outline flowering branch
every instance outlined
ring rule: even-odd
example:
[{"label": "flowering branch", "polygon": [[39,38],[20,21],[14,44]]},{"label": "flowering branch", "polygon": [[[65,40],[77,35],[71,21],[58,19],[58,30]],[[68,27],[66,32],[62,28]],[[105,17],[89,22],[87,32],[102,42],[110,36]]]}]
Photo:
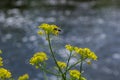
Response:
[{"label": "flowering branch", "polygon": [[[48,60],[46,53],[42,52],[39,52],[36,54],[34,54],[32,58],[30,60],[30,64],[34,65],[35,66],[37,67],[35,68],[39,68],[47,73],[50,73],[56,76],[61,78],[61,80],[85,80],[87,79],[83,77],[82,73],[83,67],[82,69],[83,65],[83,62],[87,62],[88,59],[89,61],[89,65],[91,62],[91,60],[97,60],[97,57],[94,52],[93,52],[88,48],[81,48],[74,46],[72,46],[69,44],[65,46],[66,50],[68,50],[70,53],[67,59],[66,63],[62,61],[58,61],[56,57],[54,52],[53,51],[50,38],[52,38],[49,36],[55,36],[59,35],[59,34],[61,30],[58,26],[54,25],[52,25],[44,23],[45,24],[41,24],[38,28],[40,29],[38,32],[39,35],[45,36],[47,41],[48,41],[49,48],[51,53],[51,57],[49,58],[52,58],[57,68],[56,71],[58,71],[58,74],[49,72],[50,71],[45,69],[47,68],[43,68],[47,66],[45,65],[46,66],[42,66],[43,63],[47,63],[44,61]],[[77,60],[74,64],[70,65],[69,66],[70,61],[72,58],[73,57],[77,58]],[[79,68],[80,68],[79,70],[75,69],[71,69],[74,68],[80,63]],[[72,55],[74,54],[75,56]],[[39,53],[39,56],[38,54],[38,53]],[[69,76],[68,74],[69,72]]]}]

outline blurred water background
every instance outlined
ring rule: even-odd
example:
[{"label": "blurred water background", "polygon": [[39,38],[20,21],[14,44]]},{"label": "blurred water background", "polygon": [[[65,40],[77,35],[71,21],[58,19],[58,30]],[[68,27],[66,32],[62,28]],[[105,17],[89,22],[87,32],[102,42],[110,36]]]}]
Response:
[{"label": "blurred water background", "polygon": [[[40,71],[35,69],[34,67],[29,64],[29,60],[34,53],[38,51],[46,51],[49,55],[49,51],[47,45],[47,44],[44,38],[37,35],[37,26],[38,26],[42,23],[52,23],[57,25],[61,27],[62,28],[62,32],[58,38],[54,38],[53,42],[54,41],[57,48],[54,49],[58,50],[58,55],[61,60],[65,57],[65,52],[64,45],[68,43],[69,43],[75,46],[84,47],[88,47],[94,51],[98,56],[99,58],[97,62],[92,62],[94,63],[90,66],[84,67],[87,79],[90,80],[120,80],[120,0],[0,0],[0,47],[3,51],[2,58],[3,56],[5,68],[9,69],[12,73],[14,78],[17,79],[17,77],[25,73],[29,74],[31,79],[29,80],[43,80],[42,77],[43,76]],[[51,80],[54,80],[51,75]],[[53,64],[51,63],[50,67]]]}]

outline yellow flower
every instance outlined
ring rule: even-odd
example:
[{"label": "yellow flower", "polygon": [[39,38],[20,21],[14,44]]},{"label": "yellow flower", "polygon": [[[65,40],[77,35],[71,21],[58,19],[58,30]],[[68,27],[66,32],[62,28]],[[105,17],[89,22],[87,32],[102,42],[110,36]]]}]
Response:
[{"label": "yellow flower", "polygon": [[81,56],[83,52],[83,49],[82,48],[74,47],[75,52],[80,54]]},{"label": "yellow flower", "polygon": [[88,58],[95,60],[97,60],[97,57],[94,52],[90,52],[88,55]]},{"label": "yellow flower", "polygon": [[69,44],[65,46],[66,49],[70,51],[71,51],[75,48]]},{"label": "yellow flower", "polygon": [[58,35],[60,31],[61,31],[59,27],[55,25],[52,25],[44,23],[39,26],[37,27],[39,28],[43,30],[44,30],[45,33],[48,34]]},{"label": "yellow flower", "polygon": [[80,80],[87,80],[85,77],[81,77]]},{"label": "yellow flower", "polygon": [[21,76],[17,79],[20,80],[28,80],[29,79],[29,75],[27,74],[25,74]]},{"label": "yellow flower", "polygon": [[3,79],[7,79],[11,77],[11,73],[6,69],[2,68],[0,68],[0,79],[5,80]]},{"label": "yellow flower", "polygon": [[90,48],[81,48],[72,46],[69,44],[65,46],[66,49],[70,51],[74,51],[74,52],[79,54],[83,59],[87,59],[88,58],[93,60],[97,60],[97,58],[96,54],[89,49]]},{"label": "yellow flower", "polygon": [[88,59],[97,60],[97,57],[95,53],[93,52],[88,48],[82,48],[74,47],[74,51],[82,56],[83,59],[87,59],[88,57]]},{"label": "yellow flower", "polygon": [[0,50],[0,54],[2,54],[2,50]]},{"label": "yellow flower", "polygon": [[57,61],[58,66],[63,69],[64,68],[66,68],[66,63],[65,62]]},{"label": "yellow flower", "polygon": [[38,52],[33,55],[33,56],[30,60],[30,64],[33,65],[37,66],[38,64],[44,62],[46,60],[48,60],[46,53],[42,52]]},{"label": "yellow flower", "polygon": [[2,56],[1,58],[0,56],[0,66],[3,66]]},{"label": "yellow flower", "polygon": [[37,27],[40,28],[44,30],[50,29],[49,28],[49,24],[44,23],[39,26]]},{"label": "yellow flower", "polygon": [[88,65],[91,65],[91,61],[89,60],[87,61],[86,61]]},{"label": "yellow flower", "polygon": [[87,54],[91,52],[92,51],[88,48],[85,48],[83,49],[86,54],[87,52]]},{"label": "yellow flower", "polygon": [[69,70],[69,73],[72,78],[79,79],[81,74],[78,70]]},{"label": "yellow flower", "polygon": [[43,35],[43,31],[39,30],[37,33],[40,35]]}]

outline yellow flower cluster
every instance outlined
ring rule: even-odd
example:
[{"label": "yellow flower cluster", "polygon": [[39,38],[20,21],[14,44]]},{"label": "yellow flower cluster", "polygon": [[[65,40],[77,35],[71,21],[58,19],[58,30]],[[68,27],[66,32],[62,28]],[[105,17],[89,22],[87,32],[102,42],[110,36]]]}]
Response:
[{"label": "yellow flower cluster", "polygon": [[48,60],[46,53],[42,52],[37,52],[37,54],[36,52],[30,60],[30,64],[33,65],[35,65],[37,67],[38,64],[44,62],[46,60]]},{"label": "yellow flower cluster", "polygon": [[75,52],[79,54],[84,58],[92,59],[93,60],[97,60],[97,57],[95,53],[93,52],[88,48],[81,48],[75,47]]},{"label": "yellow flower cluster", "polygon": [[69,44],[65,46],[66,49],[70,51],[73,51],[74,49],[74,47]]},{"label": "yellow flower cluster", "polygon": [[40,35],[45,34],[43,33],[48,34],[58,35],[60,31],[61,31],[59,27],[55,25],[52,25],[44,23],[39,26],[37,27],[39,28],[43,30],[44,31],[39,30],[38,33]]},{"label": "yellow flower cluster", "polygon": [[3,66],[2,56],[1,58],[0,56],[0,66]]},{"label": "yellow flower cluster", "polygon": [[21,76],[17,79],[20,80],[28,80],[29,79],[29,75],[27,74],[25,74]]},{"label": "yellow flower cluster", "polygon": [[79,54],[83,57],[82,58],[86,59],[89,58],[87,59],[97,60],[97,57],[95,53],[93,52],[88,48],[83,48],[75,47],[70,45],[66,45],[65,48],[70,51],[74,51],[74,52]]},{"label": "yellow flower cluster", "polygon": [[7,79],[11,77],[11,73],[7,70],[3,68],[0,68],[0,79],[5,80],[3,79]]},{"label": "yellow flower cluster", "polygon": [[72,78],[79,79],[81,74],[78,70],[69,70],[69,73]]},{"label": "yellow flower cluster", "polygon": [[57,61],[58,66],[63,69],[66,68],[66,63],[65,62]]}]

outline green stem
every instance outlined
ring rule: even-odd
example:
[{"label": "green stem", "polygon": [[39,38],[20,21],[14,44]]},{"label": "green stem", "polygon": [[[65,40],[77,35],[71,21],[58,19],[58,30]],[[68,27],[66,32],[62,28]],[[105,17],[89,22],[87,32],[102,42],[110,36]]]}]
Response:
[{"label": "green stem", "polygon": [[67,71],[69,70],[67,70],[69,65],[70,59],[72,55],[72,52],[70,52],[69,59],[68,57],[66,69],[64,75],[65,73],[65,77],[66,77]]},{"label": "green stem", "polygon": [[78,61],[72,65],[67,69],[67,71],[74,67],[75,66],[82,61],[80,60]]},{"label": "green stem", "polygon": [[47,80],[48,80],[46,74],[46,73],[43,69],[44,79]]},{"label": "green stem", "polygon": [[45,69],[46,71],[46,65],[47,64],[43,63],[43,66],[45,70],[43,70],[44,78],[46,80],[48,80],[46,74]]},{"label": "green stem", "polygon": [[80,73],[82,73],[82,69],[83,61],[81,58],[80,69]]},{"label": "green stem", "polygon": [[69,62],[72,55],[72,52],[70,52],[70,55],[67,62],[67,66],[66,69],[69,65]]},{"label": "green stem", "polygon": [[66,78],[60,67],[58,66],[57,61],[55,57],[54,53],[52,49],[50,38],[50,36],[48,32],[47,37],[49,46],[51,54],[52,54],[53,59],[59,70],[62,75],[62,79],[65,80],[66,80]]},{"label": "green stem", "polygon": [[51,73],[53,72],[45,69],[44,70],[44,66],[43,68],[40,64],[39,67],[39,68],[47,73],[57,76],[61,76],[60,75],[53,73]]},{"label": "green stem", "polygon": [[80,79],[78,80],[81,80],[82,75],[82,71],[83,61],[83,57],[81,55],[81,59],[80,68],[80,74],[81,72]]}]

